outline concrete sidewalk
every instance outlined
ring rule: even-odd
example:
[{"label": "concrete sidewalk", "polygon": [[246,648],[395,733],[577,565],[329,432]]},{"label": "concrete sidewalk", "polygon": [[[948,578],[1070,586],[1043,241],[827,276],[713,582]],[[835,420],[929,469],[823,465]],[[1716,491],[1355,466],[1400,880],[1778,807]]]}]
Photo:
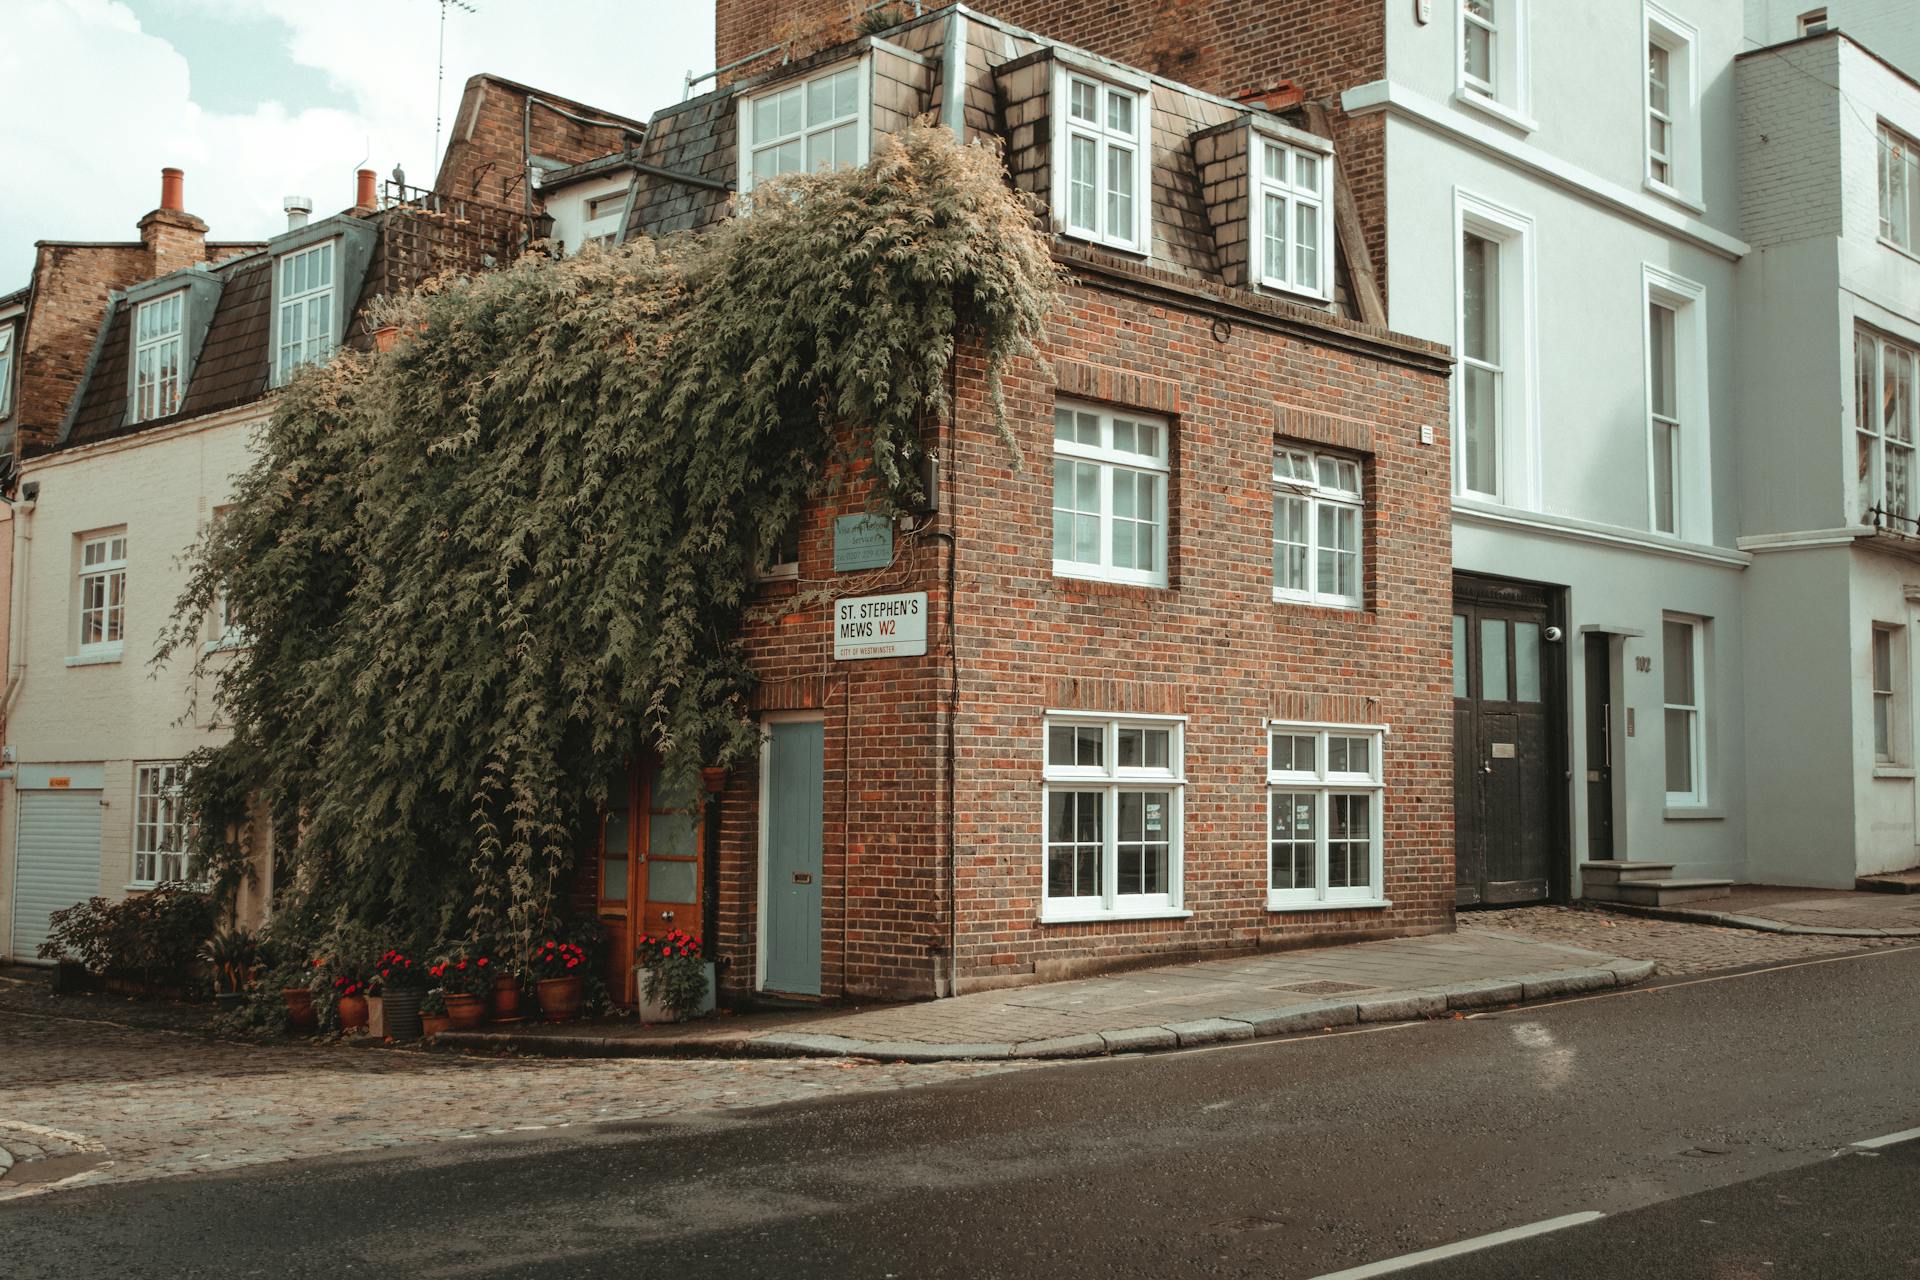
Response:
[{"label": "concrete sidewalk", "polygon": [[1727,896],[1682,906],[1656,907],[1614,903],[1595,904],[1612,912],[1786,934],[1843,937],[1920,938],[1920,894],[1897,894],[1851,890],[1824,890],[1747,885],[1732,886]]},{"label": "concrete sidewalk", "polygon": [[569,1056],[730,1056],[860,1057],[910,1061],[1085,1057],[1166,1049],[1300,1033],[1364,1022],[1400,1021],[1638,983],[1653,974],[1654,965],[1497,930],[1476,931],[1257,955],[1131,971],[1102,977],[972,994],[915,1004],[712,1019],[683,1026],[644,1026],[634,1022],[442,1034],[438,1043],[450,1047]]}]

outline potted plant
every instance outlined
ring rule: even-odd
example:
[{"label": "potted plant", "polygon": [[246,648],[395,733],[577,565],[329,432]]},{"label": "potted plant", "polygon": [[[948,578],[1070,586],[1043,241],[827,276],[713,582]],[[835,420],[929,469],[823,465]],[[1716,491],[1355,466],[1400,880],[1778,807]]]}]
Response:
[{"label": "potted plant", "polygon": [[314,1004],[314,991],[324,980],[327,964],[326,957],[314,957],[309,964],[310,975],[308,985],[283,987],[281,993],[287,1007],[289,1026],[295,1030],[312,1030],[318,1027],[318,1014]]},{"label": "potted plant", "polygon": [[642,1020],[648,1022],[679,1022],[702,1016],[715,1008],[715,984],[714,965],[703,958],[701,939],[677,928],[662,935],[643,935],[636,944]]},{"label": "potted plant", "polygon": [[412,1039],[421,1035],[420,1014],[423,985],[418,969],[410,957],[398,949],[389,949],[382,954],[368,983],[369,1005],[369,1033],[379,1038]]},{"label": "potted plant", "polygon": [[227,1011],[235,1007],[243,1000],[243,993],[260,953],[259,943],[255,933],[242,927],[230,927],[217,932],[201,947],[200,958],[209,965],[213,975],[216,1004]]},{"label": "potted plant", "polygon": [[429,969],[429,975],[442,992],[448,1015],[456,1030],[472,1030],[485,1020],[493,984],[489,957],[458,949],[442,955]]},{"label": "potted plant", "polygon": [[521,979],[518,975],[507,970],[504,965],[494,965],[489,971],[493,973],[491,993],[491,1016],[493,1021],[505,1023],[521,1022]]},{"label": "potted plant", "polygon": [[436,987],[425,992],[421,999],[420,1014],[423,1035],[430,1040],[451,1026],[444,994]]},{"label": "potted plant", "polygon": [[584,999],[584,981],[586,970],[585,950],[576,944],[548,939],[534,950],[530,963],[530,969],[537,982],[537,999],[543,1015],[551,1021],[559,1022],[570,1021],[578,1016]]}]

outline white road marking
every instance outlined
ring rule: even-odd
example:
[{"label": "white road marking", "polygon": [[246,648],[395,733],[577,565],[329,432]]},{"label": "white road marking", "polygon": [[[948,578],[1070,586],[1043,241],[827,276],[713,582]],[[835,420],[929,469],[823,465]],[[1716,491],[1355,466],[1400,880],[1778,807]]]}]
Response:
[{"label": "white road marking", "polygon": [[1920,1139],[1920,1128],[1914,1128],[1850,1144],[1853,1148],[1868,1149],[1876,1149]]},{"label": "white road marking", "polygon": [[1429,1263],[1600,1220],[1604,1215],[1597,1211],[1584,1211],[1505,1230],[1317,1277],[1316,1280],[1357,1280],[1399,1272]]}]

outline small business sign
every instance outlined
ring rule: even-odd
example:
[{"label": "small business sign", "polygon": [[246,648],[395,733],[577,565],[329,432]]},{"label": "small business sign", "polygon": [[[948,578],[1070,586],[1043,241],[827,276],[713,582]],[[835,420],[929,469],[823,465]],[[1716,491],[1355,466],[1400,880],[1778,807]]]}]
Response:
[{"label": "small business sign", "polygon": [[888,567],[893,560],[893,528],[891,520],[881,516],[864,514],[836,518],[834,530],[834,572],[848,572]]},{"label": "small business sign", "polygon": [[927,651],[927,593],[917,592],[841,599],[833,604],[834,658],[840,661],[924,655]]},{"label": "small business sign", "polygon": [[70,777],[62,776],[52,776],[47,779],[47,786],[51,789],[70,789],[71,781]]}]

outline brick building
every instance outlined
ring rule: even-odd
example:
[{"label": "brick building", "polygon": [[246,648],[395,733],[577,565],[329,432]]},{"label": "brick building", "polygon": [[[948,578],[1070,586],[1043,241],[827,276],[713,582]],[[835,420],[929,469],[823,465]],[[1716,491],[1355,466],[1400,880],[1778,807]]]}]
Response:
[{"label": "brick building", "polygon": [[732,772],[699,839],[687,797],[656,798],[641,775],[588,874],[614,936],[704,917],[731,991],[922,996],[1032,981],[1133,961],[1450,928],[1453,893],[1449,796],[1447,352],[1358,319],[1379,307],[1364,239],[1356,237],[1340,148],[1257,106],[1204,92],[953,7],[798,57],[656,114],[646,128],[628,235],[697,228],[730,214],[723,190],[822,156],[864,160],[873,135],[928,113],[968,137],[1005,144],[1012,180],[1042,203],[1074,282],[1053,322],[1049,363],[1015,370],[1007,403],[1024,466],[1014,467],[994,428],[978,360],[961,356],[952,416],[934,426],[936,510],[888,530],[865,523],[858,485],[807,513],[793,548],[775,558],[746,638],[766,734],[760,766]]}]

